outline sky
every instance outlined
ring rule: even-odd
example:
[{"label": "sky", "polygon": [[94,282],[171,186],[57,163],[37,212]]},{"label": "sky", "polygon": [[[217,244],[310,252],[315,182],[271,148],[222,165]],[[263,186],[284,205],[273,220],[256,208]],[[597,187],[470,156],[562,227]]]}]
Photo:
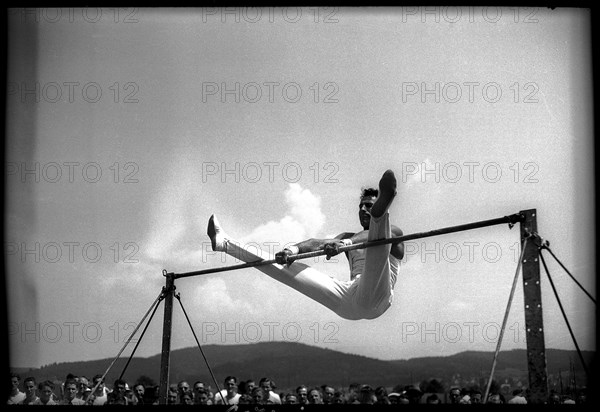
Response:
[{"label": "sky", "polygon": [[[357,209],[361,187],[375,186],[386,168],[395,171],[399,192],[389,211],[391,222],[407,234],[504,216],[536,208],[539,233],[587,291],[595,296],[593,143],[590,13],[582,9],[440,7],[434,8],[289,8],[139,9],[10,9],[9,14],[6,155],[5,250],[11,366],[37,367],[58,362],[114,358],[166,284],[162,270],[178,273],[238,264],[234,258],[212,251],[206,231],[209,216],[216,214],[226,232],[246,246],[276,252],[291,243],[361,230]],[[297,342],[383,360],[450,355],[468,350],[495,351],[519,255],[519,229],[503,225],[408,242],[389,310],[375,320],[348,321],[253,268],[176,280],[177,291],[201,343],[227,345],[274,341]],[[581,349],[595,350],[595,306],[547,253],[546,260]],[[546,348],[575,349],[543,268],[541,282]],[[502,344],[503,350],[525,348],[523,286],[519,279]],[[161,352],[162,304],[135,354],[148,357]],[[172,349],[195,346],[192,334],[177,303],[173,315]],[[329,261],[319,257],[305,262],[342,281],[350,279],[347,260],[342,254]]]}]

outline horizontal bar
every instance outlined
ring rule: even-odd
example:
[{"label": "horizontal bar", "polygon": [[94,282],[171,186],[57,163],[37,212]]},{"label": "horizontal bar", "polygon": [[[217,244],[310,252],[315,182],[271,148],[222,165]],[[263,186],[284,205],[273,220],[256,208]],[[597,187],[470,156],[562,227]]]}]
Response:
[{"label": "horizontal bar", "polygon": [[[339,249],[340,253],[351,250],[360,249],[393,243],[400,243],[405,241],[441,235],[474,229],[506,223],[514,224],[522,219],[519,213],[511,216],[466,224],[412,234],[359,243],[341,247]],[[301,254],[293,255],[294,260],[309,258],[326,254],[323,250],[320,250]]]},{"label": "horizontal bar", "polygon": [[267,265],[277,263],[275,259],[270,260],[260,260],[255,262],[251,262],[242,264],[223,267],[183,273],[181,274],[172,274],[175,279],[187,277],[196,276],[227,271],[233,270]]},{"label": "horizontal bar", "polygon": [[[500,218],[492,219],[439,229],[418,233],[359,243],[340,247],[339,249],[340,253],[352,250],[365,248],[393,243],[400,243],[405,241],[441,235],[496,225],[505,224],[513,225],[521,221],[524,217],[519,213]],[[277,263],[275,259],[263,260],[241,264],[178,274],[169,274],[176,278],[181,278],[221,272],[266,265]],[[298,260],[325,255],[325,250],[319,250],[290,256],[294,260]]]}]

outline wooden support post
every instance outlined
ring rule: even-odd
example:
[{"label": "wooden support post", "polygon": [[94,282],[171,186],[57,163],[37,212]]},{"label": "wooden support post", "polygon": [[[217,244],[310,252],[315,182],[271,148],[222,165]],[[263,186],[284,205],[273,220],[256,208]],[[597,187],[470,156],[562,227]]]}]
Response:
[{"label": "wooden support post", "polygon": [[537,232],[537,216],[536,209],[530,209],[519,212],[524,217],[520,225],[521,245],[525,237],[529,237],[524,254],[522,264],[524,296],[524,304],[528,373],[530,395],[529,403],[545,403],[548,398],[548,391],[547,368],[544,333],[540,278],[540,265],[537,246],[534,238],[528,236]]},{"label": "wooden support post", "polygon": [[159,404],[166,404],[169,385],[170,355],[172,323],[173,300],[175,289],[175,277],[170,273],[162,272],[166,277],[166,285],[163,290],[165,303],[164,312],[163,333],[160,376],[159,399]]}]

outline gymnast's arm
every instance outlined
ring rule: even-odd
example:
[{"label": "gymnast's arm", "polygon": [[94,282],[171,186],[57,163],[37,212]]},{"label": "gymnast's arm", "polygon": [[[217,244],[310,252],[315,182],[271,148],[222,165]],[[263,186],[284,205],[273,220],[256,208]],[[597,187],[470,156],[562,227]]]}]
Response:
[{"label": "gymnast's arm", "polygon": [[[290,264],[294,260],[289,257],[296,254],[305,253],[321,250],[324,250],[326,245],[333,245],[342,244],[341,239],[348,239],[352,237],[353,233],[348,232],[344,232],[332,239],[320,239],[312,238],[296,244],[284,249],[274,255],[278,264]],[[332,256],[338,253],[335,253],[330,255]]]},{"label": "gymnast's arm", "polygon": [[[399,260],[402,260],[404,256],[404,246],[403,242],[398,244],[392,244],[390,254]],[[368,230],[364,230],[351,236],[350,238],[353,244],[368,242]],[[396,237],[403,236],[403,231],[395,225],[391,225],[391,231],[392,237]]]},{"label": "gymnast's arm", "polygon": [[[338,253],[338,249],[341,245],[341,239],[350,239],[353,244],[366,242],[368,239],[368,231],[365,230],[355,234],[350,232],[345,232],[338,235],[332,239],[320,239],[312,238],[296,244],[276,254],[276,258],[278,263],[287,261],[287,256],[294,254],[305,253],[320,250],[325,250],[327,245],[328,255],[328,259]],[[404,253],[404,243],[392,244],[390,254],[399,260],[402,260]],[[391,233],[393,237],[403,236],[402,230],[392,224],[391,229]]]},{"label": "gymnast's arm", "polygon": [[351,239],[354,233],[349,232],[345,232],[336,236],[335,238],[321,239],[312,238],[302,242],[295,244],[294,246],[298,247],[299,251],[298,253],[305,253],[314,251],[323,250],[325,245],[331,243],[337,243],[343,239]]}]

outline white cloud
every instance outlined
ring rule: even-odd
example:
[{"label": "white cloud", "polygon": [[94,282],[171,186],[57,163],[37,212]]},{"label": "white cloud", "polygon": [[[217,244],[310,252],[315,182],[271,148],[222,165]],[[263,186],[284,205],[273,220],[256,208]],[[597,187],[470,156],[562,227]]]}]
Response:
[{"label": "white cloud", "polygon": [[[199,306],[203,313],[208,316],[212,313],[223,315],[233,315],[233,318],[239,319],[242,314],[254,316],[258,313],[259,306],[252,303],[242,294],[245,299],[240,299],[235,297],[236,293],[232,293],[229,289],[231,285],[229,281],[223,278],[214,277],[208,279],[200,285],[197,286],[192,294],[194,296],[201,296],[194,305]],[[240,286],[236,278],[231,284]],[[264,307],[263,303],[260,307]]]},{"label": "white cloud", "polygon": [[[271,316],[287,305],[289,310],[290,296],[298,293],[276,281],[261,274],[255,270],[245,271],[231,277],[225,277],[214,283],[214,293],[210,293],[203,304],[207,308],[218,308],[221,313],[236,315],[242,313],[261,314],[262,317]],[[324,225],[325,217],[321,211],[320,206],[321,202],[320,198],[298,184],[290,184],[285,194],[287,209],[286,215],[276,221],[270,221],[257,227],[247,235],[237,240],[243,245],[257,244],[265,246],[262,250],[279,250],[287,243],[300,241],[317,235]],[[276,242],[275,246],[265,244],[269,242]],[[215,257],[214,261],[221,262],[221,258]]]},{"label": "white cloud", "polygon": [[[188,178],[181,176],[172,176],[177,179],[177,184],[167,184],[160,193],[151,212],[151,224],[153,229],[143,249],[154,266],[159,263],[164,267],[176,267],[178,271],[198,269],[200,265],[208,267],[218,267],[243,263],[232,257],[212,251],[208,238],[201,242],[194,241],[198,236],[197,217],[191,204],[198,203],[193,190],[186,189]],[[252,269],[212,276],[191,285],[192,294],[202,296],[197,307],[207,316],[215,315],[239,317],[241,312],[247,315],[275,313],[289,301],[288,292],[295,295],[296,292]],[[309,190],[303,188],[298,184],[290,184],[285,193],[286,209],[285,215],[278,220],[269,221],[257,227],[245,236],[236,240],[242,245],[260,245],[261,249],[273,252],[282,249],[283,245],[304,240],[317,235],[323,229],[325,217],[321,210],[321,199]],[[264,298],[265,292],[270,295],[267,303]],[[144,279],[137,278],[140,283]],[[222,228],[227,232],[227,227]]]},{"label": "white cloud", "polygon": [[286,193],[286,199],[291,208],[291,216],[299,221],[306,230],[308,236],[313,236],[320,231],[325,221],[325,216],[321,213],[320,206],[321,201],[319,197],[314,195],[307,189],[303,189],[297,184],[290,184],[290,188]]},{"label": "white cloud", "polygon": [[325,217],[321,210],[321,198],[311,193],[309,189],[304,189],[298,184],[292,182],[285,193],[285,197],[288,207],[288,211],[286,215],[278,221],[270,221],[257,227],[250,233],[239,240],[242,244],[250,242],[276,242],[282,245],[292,242],[298,242],[316,236],[321,230],[325,222]]}]

